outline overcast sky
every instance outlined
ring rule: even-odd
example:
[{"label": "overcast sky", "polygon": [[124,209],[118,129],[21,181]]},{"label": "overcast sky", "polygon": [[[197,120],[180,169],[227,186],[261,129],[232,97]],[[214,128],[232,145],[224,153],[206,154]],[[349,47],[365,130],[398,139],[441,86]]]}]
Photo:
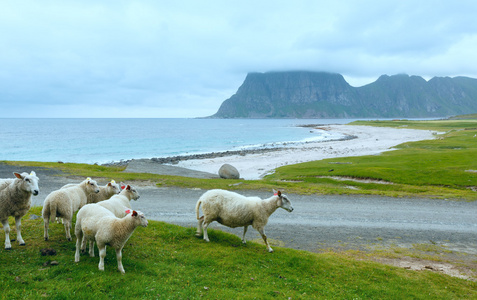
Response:
[{"label": "overcast sky", "polygon": [[0,117],[201,117],[214,114],[222,102],[235,93],[249,72],[301,70],[341,73],[352,86],[360,86],[374,81],[382,74],[392,75],[402,73],[421,76],[428,80],[435,76],[467,76],[477,78],[477,1],[401,1],[320,1],[316,0],[266,1],[202,1],[90,0],[74,1],[0,0]]}]

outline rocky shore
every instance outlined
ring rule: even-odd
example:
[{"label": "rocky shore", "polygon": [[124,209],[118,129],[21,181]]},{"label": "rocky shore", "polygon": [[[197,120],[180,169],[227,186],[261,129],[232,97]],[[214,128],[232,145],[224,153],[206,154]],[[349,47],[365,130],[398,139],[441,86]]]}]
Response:
[{"label": "rocky shore", "polygon": [[[318,143],[316,142],[302,142],[300,143],[289,143],[284,146],[268,148],[249,149],[245,149],[228,151],[186,155],[182,155],[166,157],[159,157],[149,158],[152,162],[160,164],[170,164],[174,165],[180,162],[190,160],[195,160],[210,159],[226,157],[231,156],[245,156],[251,154],[261,154],[273,152],[277,152],[301,146],[312,143]],[[121,160],[121,161],[102,164],[102,165],[107,166],[126,166],[133,160]],[[338,141],[343,141],[352,140],[358,137],[355,135],[345,134],[345,136],[341,138],[335,139],[330,139],[323,142]]]}]

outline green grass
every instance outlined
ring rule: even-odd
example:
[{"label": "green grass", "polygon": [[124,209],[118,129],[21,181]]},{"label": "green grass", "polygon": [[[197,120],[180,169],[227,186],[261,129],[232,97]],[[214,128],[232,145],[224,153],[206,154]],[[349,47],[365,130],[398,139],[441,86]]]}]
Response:
[{"label": "green grass", "polygon": [[[437,130],[445,133],[433,140],[405,143],[398,146],[395,151],[390,151],[377,155],[329,159],[318,161],[286,166],[278,168],[274,174],[267,176],[266,180],[293,182],[301,182],[305,186],[311,186],[321,187],[325,190],[335,189],[335,193],[358,194],[378,194],[390,196],[412,196],[476,200],[477,176],[477,120],[467,120],[463,121],[384,121],[356,122],[351,124],[358,125],[387,126]],[[350,180],[346,181],[337,181],[328,177],[335,176],[353,179],[372,179],[377,183],[357,183]],[[354,187],[353,191],[345,191],[345,187]],[[381,184],[377,182],[386,182],[394,184]]]},{"label": "green grass", "polygon": [[[28,214],[23,221],[23,236],[28,246],[22,247],[14,242],[10,251],[0,250],[0,287],[2,299],[38,298],[65,299],[75,298],[84,299],[138,298],[145,299],[276,299],[469,299],[477,297],[477,283],[427,271],[417,272],[366,261],[358,261],[341,254],[331,253],[316,254],[302,251],[275,247],[275,252],[271,254],[266,251],[265,246],[251,242],[243,246],[239,237],[216,230],[210,230],[209,236],[212,242],[208,243],[194,236],[195,229],[171,225],[161,222],[151,221],[147,228],[138,228],[123,249],[123,264],[126,271],[125,276],[119,273],[114,251],[109,247],[105,263],[105,272],[100,272],[97,267],[100,258],[82,255],[80,263],[74,263],[74,242],[65,240],[63,227],[58,224],[51,224],[50,242],[43,241],[43,219],[31,220]],[[54,248],[58,253],[54,256],[40,256],[41,248]],[[40,207],[33,207],[30,213],[40,215]],[[58,265],[48,264],[53,260],[57,261]]]}]

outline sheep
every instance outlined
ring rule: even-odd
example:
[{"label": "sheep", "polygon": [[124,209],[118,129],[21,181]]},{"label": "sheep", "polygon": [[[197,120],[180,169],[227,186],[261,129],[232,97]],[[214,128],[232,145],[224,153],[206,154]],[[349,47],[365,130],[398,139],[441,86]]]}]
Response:
[{"label": "sheep", "polygon": [[[117,195],[112,196],[110,199],[96,203],[99,205],[107,209],[113,213],[116,217],[121,218],[126,215],[125,211],[132,208],[130,202],[132,200],[138,201],[137,200],[140,196],[137,190],[133,186],[127,185],[127,186],[122,183],[121,184],[123,190]],[[94,241],[90,240],[90,252],[94,245]],[[84,239],[83,244],[87,243]]]},{"label": "sheep", "polygon": [[70,229],[74,213],[87,203],[90,194],[99,193],[99,188],[95,180],[88,178],[81,183],[77,185],[53,191],[45,198],[42,211],[42,215],[44,222],[44,238],[46,242],[49,239],[48,232],[50,217],[59,217],[63,218],[64,226],[67,240],[70,241],[71,239]]},{"label": "sheep", "polygon": [[15,222],[17,234],[17,239],[20,245],[24,247],[25,243],[21,235],[21,219],[29,210],[31,206],[31,198],[32,194],[36,197],[39,193],[39,187],[38,185],[39,179],[34,171],[29,174],[25,172],[21,173],[14,172],[15,179],[0,179],[0,222],[2,223],[5,234],[5,250],[11,250],[11,241],[9,236],[10,230],[8,219],[9,215],[15,217]]},{"label": "sheep", "polygon": [[[118,264],[118,269],[122,274],[126,273],[122,264],[122,249],[134,231],[138,226],[147,227],[149,223],[143,213],[128,209],[125,216],[121,218],[116,217],[112,212],[98,204],[87,204],[80,209],[77,215],[77,220],[75,226],[75,234],[77,238],[76,243],[75,262],[80,262],[80,247],[83,251],[86,245],[82,243],[83,239],[95,241],[98,247],[100,259],[98,266],[99,270],[104,271],[104,259],[106,255],[106,245],[113,247],[116,252],[116,256]],[[94,257],[94,249],[90,247],[90,256]]]},{"label": "sheep", "polygon": [[[90,194],[87,200],[87,203],[96,203],[110,198],[114,195],[118,194],[122,191],[121,190],[120,186],[114,181],[116,180],[112,180],[109,182],[104,186],[99,186],[99,191],[98,193]],[[67,187],[77,186],[77,184],[66,184],[60,189],[69,188]]]},{"label": "sheep", "polygon": [[99,205],[104,207],[112,212],[116,217],[120,218],[125,216],[125,210],[129,208],[130,209],[132,208],[130,203],[131,199],[137,201],[140,196],[136,188],[130,185],[122,185],[123,189],[119,194],[113,196],[109,199],[104,201],[98,202]]},{"label": "sheep", "polygon": [[[267,240],[264,230],[270,216],[277,208],[281,207],[289,212],[293,212],[293,208],[288,198],[279,191],[274,193],[272,197],[263,200],[258,197],[246,197],[237,193],[218,189],[206,191],[199,199],[195,207],[198,222],[198,226],[196,236],[201,236],[203,231],[203,239],[209,243],[209,240],[207,232],[207,228],[211,222],[216,221],[223,225],[233,228],[243,226],[244,229],[242,241],[245,245],[245,235],[249,225],[250,225],[260,233],[266,245],[268,252],[274,252]],[[202,203],[203,216],[199,217],[199,210]]]},{"label": "sheep", "polygon": [[[110,198],[114,195],[119,194],[121,190],[118,184],[113,180],[112,180],[104,186],[99,186],[99,191],[98,193],[90,194],[88,196],[87,203],[96,203]],[[61,189],[77,186],[79,184],[65,184]],[[57,223],[60,223],[60,218],[56,218]]]}]

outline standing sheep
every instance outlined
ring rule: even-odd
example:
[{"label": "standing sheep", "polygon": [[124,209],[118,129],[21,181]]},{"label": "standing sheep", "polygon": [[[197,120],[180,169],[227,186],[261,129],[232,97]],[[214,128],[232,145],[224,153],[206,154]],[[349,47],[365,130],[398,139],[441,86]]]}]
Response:
[{"label": "standing sheep", "polygon": [[[266,245],[269,252],[274,252],[270,246],[265,235],[264,228],[268,221],[270,215],[280,207],[292,213],[293,208],[288,198],[279,191],[275,193],[272,197],[263,200],[258,197],[248,197],[229,191],[217,189],[214,190],[209,190],[200,197],[196,205],[196,213],[198,222],[198,226],[196,236],[203,235],[204,240],[209,242],[207,228],[211,222],[216,221],[223,225],[233,228],[238,227],[244,227],[242,242],[246,244],[245,237],[249,224],[260,233]],[[199,218],[199,210],[202,203],[203,216]]]},{"label": "standing sheep", "polygon": [[[136,189],[132,186],[128,185],[127,186],[121,183],[123,190],[117,195],[112,196],[110,199],[103,201],[98,202],[97,204],[105,208],[110,211],[114,215],[120,219],[126,215],[125,211],[132,208],[130,202],[132,200],[138,201],[137,200],[140,196]],[[90,255],[94,246],[94,241],[90,239]],[[85,249],[85,245],[86,241],[85,239],[82,243],[82,249]],[[94,257],[94,251],[92,255]]]},{"label": "standing sheep", "polygon": [[[96,203],[105,200],[110,199],[112,196],[120,193],[121,189],[117,183],[116,184],[115,180],[112,180],[104,186],[99,186],[99,192],[97,193],[89,194],[87,201],[87,203]],[[76,186],[79,184],[65,184],[61,189],[69,188],[70,187]],[[56,218],[57,223],[60,223],[60,218]]]},{"label": "standing sheep", "polygon": [[2,223],[5,233],[5,250],[11,250],[11,243],[9,235],[10,229],[8,219],[9,215],[15,217],[15,222],[17,234],[17,239],[20,245],[26,245],[21,235],[21,219],[29,210],[31,206],[31,195],[39,195],[39,190],[38,183],[39,179],[33,170],[30,174],[26,173],[13,173],[16,178],[14,179],[0,179],[0,222]]},{"label": "standing sheep", "polygon": [[120,218],[125,216],[125,210],[131,207],[130,201],[133,200],[137,201],[140,196],[136,188],[130,185],[126,185],[128,186],[123,186],[123,190],[118,194],[113,196],[107,200],[98,202],[99,205],[104,207],[112,212],[115,216]]},{"label": "standing sheep", "polygon": [[71,241],[70,229],[74,213],[87,203],[90,194],[99,193],[99,188],[95,180],[88,178],[80,184],[54,191],[49,194],[45,199],[42,211],[42,215],[44,222],[44,237],[45,241],[49,239],[48,232],[50,217],[54,218],[59,217],[63,218],[64,226],[67,240]]},{"label": "standing sheep", "polygon": [[[118,269],[121,273],[125,273],[122,263],[122,249],[134,231],[138,226],[147,227],[148,222],[143,213],[129,210],[126,211],[126,215],[122,218],[118,218],[109,210],[97,204],[88,204],[81,208],[77,215],[77,221],[75,227],[75,234],[77,238],[76,243],[75,262],[80,262],[80,248],[84,251],[85,244],[82,243],[83,239],[83,234],[86,241],[96,241],[99,251],[100,259],[98,267],[100,271],[104,271],[104,259],[106,255],[106,245],[113,247],[116,251],[116,256],[118,264]],[[90,248],[90,256],[94,256],[94,249]]]},{"label": "standing sheep", "polygon": [[[112,180],[109,182],[104,186],[99,186],[99,191],[98,193],[90,194],[87,200],[87,203],[96,203],[110,198],[114,195],[118,194],[122,191],[121,190],[120,186],[114,181],[116,180]],[[78,184],[66,184],[60,189],[62,189],[75,186]]]}]

